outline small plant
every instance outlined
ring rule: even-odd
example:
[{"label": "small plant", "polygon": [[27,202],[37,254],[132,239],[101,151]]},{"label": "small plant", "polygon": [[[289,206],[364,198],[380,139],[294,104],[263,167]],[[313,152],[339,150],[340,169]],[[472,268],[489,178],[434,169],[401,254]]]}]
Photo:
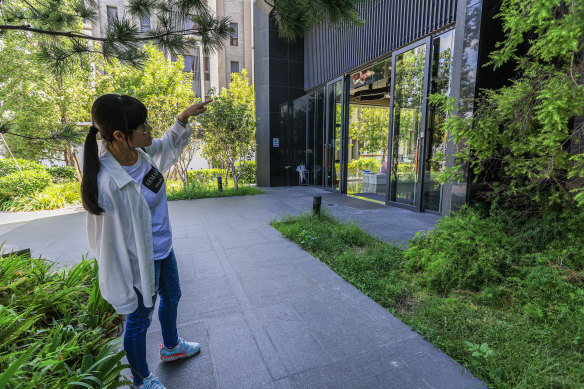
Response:
[{"label": "small plant", "polygon": [[97,281],[97,266],[95,262],[85,260],[70,268],[54,270],[52,264],[45,260],[11,254],[0,259],[0,388],[36,388],[95,387],[112,388],[119,387],[127,383],[121,376],[121,371],[128,366],[121,364],[124,353],[120,349],[120,339],[112,340],[112,336],[117,336],[120,319],[111,306],[101,298]]}]

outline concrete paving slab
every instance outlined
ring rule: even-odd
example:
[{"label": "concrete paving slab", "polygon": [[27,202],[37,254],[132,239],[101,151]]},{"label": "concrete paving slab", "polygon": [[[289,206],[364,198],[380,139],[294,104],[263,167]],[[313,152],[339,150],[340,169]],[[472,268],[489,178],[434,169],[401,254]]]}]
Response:
[{"label": "concrete paving slab", "polygon": [[333,359],[326,351],[315,336],[312,333],[306,322],[299,316],[290,304],[279,304],[261,308],[254,310],[256,316],[269,336],[275,348],[279,359],[283,364],[289,374],[293,374],[332,363]]},{"label": "concrete paving slab", "polygon": [[206,320],[209,332],[210,346],[218,381],[218,388],[259,388],[274,381],[269,373],[263,357],[245,320],[241,314],[235,314]]},{"label": "concrete paving slab", "polygon": [[355,389],[401,389],[405,388],[420,389],[432,388],[433,387],[418,376],[417,372],[398,362],[395,356],[385,348],[379,347],[354,354],[337,362],[293,375],[292,379],[295,389],[344,389],[348,388]]}]

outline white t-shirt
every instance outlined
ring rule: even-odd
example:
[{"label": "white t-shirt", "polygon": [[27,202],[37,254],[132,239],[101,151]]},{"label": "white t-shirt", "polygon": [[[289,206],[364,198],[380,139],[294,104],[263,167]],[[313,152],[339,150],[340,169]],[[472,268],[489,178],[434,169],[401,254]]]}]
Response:
[{"label": "white t-shirt", "polygon": [[149,163],[138,153],[138,160],[134,165],[128,166],[122,166],[126,171],[137,183],[141,185],[141,192],[149,206],[152,218],[152,232],[154,255],[154,260],[160,260],[168,257],[172,249],[172,233],[169,220],[167,198],[165,184],[163,176],[158,170]]}]

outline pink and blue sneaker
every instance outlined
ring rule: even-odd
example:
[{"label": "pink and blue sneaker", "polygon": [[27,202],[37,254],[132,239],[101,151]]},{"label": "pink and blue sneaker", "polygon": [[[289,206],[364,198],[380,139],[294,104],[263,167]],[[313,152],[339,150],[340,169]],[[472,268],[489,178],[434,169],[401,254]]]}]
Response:
[{"label": "pink and blue sneaker", "polygon": [[145,377],[143,384],[142,384],[138,386],[136,385],[132,385],[132,388],[141,389],[166,389],[158,380],[152,373],[146,378]]},{"label": "pink and blue sneaker", "polygon": [[190,357],[200,352],[200,344],[193,342],[188,342],[183,339],[179,337],[178,340],[178,345],[170,349],[161,344],[160,355],[160,359],[164,362],[168,362],[173,361],[178,359]]}]

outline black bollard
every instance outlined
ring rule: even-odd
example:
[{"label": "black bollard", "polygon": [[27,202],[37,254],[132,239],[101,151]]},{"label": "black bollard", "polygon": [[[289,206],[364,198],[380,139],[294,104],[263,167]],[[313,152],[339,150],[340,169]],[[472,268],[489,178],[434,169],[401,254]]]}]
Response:
[{"label": "black bollard", "polygon": [[319,216],[320,214],[322,200],[322,196],[313,196],[313,213]]},{"label": "black bollard", "polygon": [[220,176],[218,176],[217,179],[218,188],[219,192],[222,192],[223,188],[222,187],[222,177]]}]

